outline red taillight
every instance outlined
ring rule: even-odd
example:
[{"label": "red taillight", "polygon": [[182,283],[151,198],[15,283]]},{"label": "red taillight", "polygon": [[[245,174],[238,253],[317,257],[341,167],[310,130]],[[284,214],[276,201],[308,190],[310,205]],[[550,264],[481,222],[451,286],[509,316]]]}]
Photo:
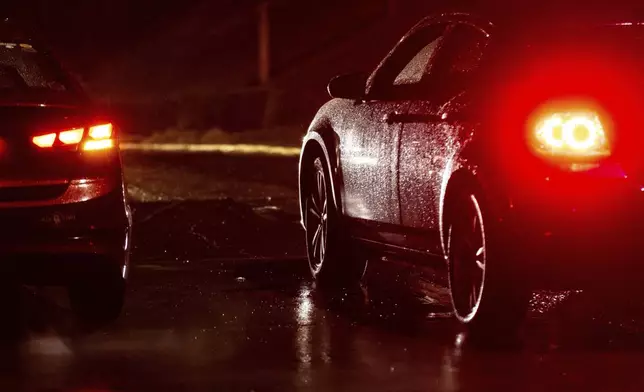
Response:
[{"label": "red taillight", "polygon": [[102,140],[89,140],[85,142],[83,146],[83,150],[88,151],[92,151],[109,149],[114,147],[114,140],[110,139],[104,139]]},{"label": "red taillight", "polygon": [[109,124],[105,124],[89,127],[89,134],[90,138],[97,140],[110,139],[112,136],[113,128],[112,124],[108,123]]},{"label": "red taillight", "polygon": [[90,127],[88,133],[88,138],[83,144],[82,149],[86,151],[106,150],[114,147],[115,143],[113,137],[113,126],[110,122],[105,124],[101,124]]},{"label": "red taillight", "polygon": [[541,116],[531,130],[533,142],[533,146],[537,152],[550,156],[555,156],[571,158],[595,158],[609,156],[611,151],[604,127],[597,113],[591,110],[584,111],[554,111]]},{"label": "red taillight", "polygon": [[55,133],[51,133],[43,135],[32,137],[32,142],[37,146],[41,148],[45,148],[52,147],[54,144],[56,140],[57,134]]},{"label": "red taillight", "polygon": [[113,148],[115,144],[113,137],[113,125],[109,123],[92,126],[87,129],[87,133],[85,132],[86,128],[78,128],[66,130],[55,133],[51,133],[35,136],[32,139],[33,144],[40,148],[51,148],[55,146],[57,141],[62,145],[72,146],[82,143],[82,150],[89,151],[104,150]]},{"label": "red taillight", "polygon": [[77,144],[82,140],[84,132],[84,128],[79,128],[61,132],[58,135],[58,139],[62,143],[66,145]]}]

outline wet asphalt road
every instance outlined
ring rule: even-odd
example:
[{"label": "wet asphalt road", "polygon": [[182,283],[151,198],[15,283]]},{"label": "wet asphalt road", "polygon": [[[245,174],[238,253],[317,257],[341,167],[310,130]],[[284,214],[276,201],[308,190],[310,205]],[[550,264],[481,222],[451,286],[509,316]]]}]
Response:
[{"label": "wet asphalt road", "polygon": [[236,157],[217,155],[125,155],[130,192],[135,200],[135,250],[127,304],[120,320],[97,331],[83,331],[74,321],[61,289],[23,288],[18,306],[6,306],[0,327],[0,390],[57,391],[387,391],[581,391],[642,390],[644,383],[644,307],[639,303],[598,303],[579,293],[537,293],[521,340],[515,344],[474,344],[450,316],[443,280],[430,268],[413,267],[399,261],[371,263],[363,290],[335,295],[320,293],[308,278],[304,257],[303,234],[298,225],[296,198],[296,158]]}]

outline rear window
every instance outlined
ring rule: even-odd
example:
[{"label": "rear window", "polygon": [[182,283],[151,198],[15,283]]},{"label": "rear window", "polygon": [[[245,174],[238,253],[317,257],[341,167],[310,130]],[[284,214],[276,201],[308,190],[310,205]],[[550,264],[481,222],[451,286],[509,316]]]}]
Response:
[{"label": "rear window", "polygon": [[11,100],[31,102],[42,101],[61,103],[69,103],[74,102],[80,97],[71,84],[69,79],[59,66],[50,56],[28,43],[20,42],[0,42],[0,98],[4,101]]}]

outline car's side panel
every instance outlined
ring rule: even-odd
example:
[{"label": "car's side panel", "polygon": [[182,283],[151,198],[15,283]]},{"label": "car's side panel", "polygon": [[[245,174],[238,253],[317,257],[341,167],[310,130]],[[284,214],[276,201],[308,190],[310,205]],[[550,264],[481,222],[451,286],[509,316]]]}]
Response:
[{"label": "car's side panel", "polygon": [[441,156],[434,168],[439,172],[440,181],[435,184],[438,195],[435,206],[438,219],[437,226],[440,235],[442,252],[447,251],[443,240],[445,236],[443,222],[445,211],[445,203],[448,196],[448,189],[461,178],[467,178],[467,181],[478,183],[471,185],[480,186],[479,171],[479,165],[485,161],[484,145],[481,141],[481,125],[468,116],[472,103],[468,94],[460,94],[444,105],[439,112],[439,117],[444,118],[441,127],[444,132],[450,139],[448,144],[441,150],[436,152]]},{"label": "car's side panel", "polygon": [[[410,120],[403,125],[401,144],[400,176],[401,209],[403,226],[411,228],[432,229],[437,227],[436,201],[438,193],[435,188],[437,183],[440,183],[440,172],[436,170],[438,164],[437,160],[442,159],[442,149],[451,144],[451,138],[442,133],[443,129],[435,119],[438,109],[430,101],[415,101],[410,107],[408,112]],[[412,120],[415,116],[419,120]]]},{"label": "car's side panel", "polygon": [[414,229],[423,231],[424,238],[408,238],[409,245],[415,248],[422,249],[432,253],[438,253],[440,249],[439,220],[440,190],[445,180],[444,175],[453,164],[454,158],[458,151],[460,145],[455,130],[436,116],[437,108],[427,101],[419,101],[412,104],[410,114],[427,119],[423,122],[409,122],[404,125],[401,149],[400,177],[402,224],[407,229]]},{"label": "car's side panel", "polygon": [[440,234],[445,190],[452,174],[463,164],[461,154],[463,147],[470,139],[475,126],[472,122],[472,95],[467,93],[468,77],[480,62],[483,49],[489,36],[480,29],[469,24],[457,23],[449,29],[445,42],[440,49],[433,65],[434,85],[436,89],[428,99],[420,99],[413,102],[409,109],[403,130],[400,172],[402,224],[407,228],[419,229],[427,231],[425,240],[412,246],[432,252],[442,251],[442,243]]},{"label": "car's side panel", "polygon": [[400,219],[399,210],[396,173],[398,160],[398,145],[400,133],[400,124],[389,124],[385,118],[388,113],[404,109],[404,104],[393,102],[374,102],[358,103],[351,112],[351,116],[346,117],[343,126],[343,133],[340,139],[340,161],[342,166],[344,185],[344,212],[347,217],[373,222],[393,224],[398,224]]},{"label": "car's side panel", "polygon": [[399,177],[402,226],[400,232],[404,233],[405,239],[403,246],[435,254],[442,254],[441,227],[446,189],[455,172],[463,170],[475,172],[475,167],[470,159],[473,139],[477,125],[461,118],[467,99],[460,95],[437,108],[428,101],[417,101],[412,104],[407,114],[402,133]]}]

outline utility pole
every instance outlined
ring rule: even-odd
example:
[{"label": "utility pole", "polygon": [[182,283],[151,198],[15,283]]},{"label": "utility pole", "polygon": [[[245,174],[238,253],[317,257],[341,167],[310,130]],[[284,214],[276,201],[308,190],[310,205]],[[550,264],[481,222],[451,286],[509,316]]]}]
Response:
[{"label": "utility pole", "polygon": [[270,29],[269,6],[268,1],[264,1],[259,5],[258,20],[258,73],[260,84],[264,86],[268,84],[270,80]]}]

